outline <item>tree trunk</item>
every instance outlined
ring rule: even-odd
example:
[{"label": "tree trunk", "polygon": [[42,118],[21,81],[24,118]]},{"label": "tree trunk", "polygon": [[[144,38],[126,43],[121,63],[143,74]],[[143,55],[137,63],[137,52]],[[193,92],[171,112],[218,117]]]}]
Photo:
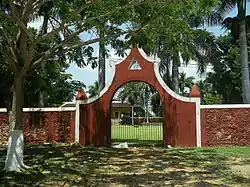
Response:
[{"label": "tree trunk", "polygon": [[44,102],[45,100],[44,93],[45,92],[41,90],[39,93],[39,101],[38,106],[41,108],[45,106]]},{"label": "tree trunk", "polygon": [[149,97],[149,93],[148,86],[146,86],[145,91],[145,97],[146,111],[146,122],[148,125],[149,121],[149,113],[148,108],[149,100],[148,102]]},{"label": "tree trunk", "polygon": [[166,69],[165,68],[165,73],[164,80],[167,85],[172,89],[173,89],[173,85],[171,77],[169,63],[169,59],[168,58],[164,60],[165,67]]},{"label": "tree trunk", "polygon": [[178,72],[179,62],[178,57],[180,56],[176,55],[175,56],[173,59],[172,72],[172,76],[173,90],[174,92],[179,93],[179,70]]},{"label": "tree trunk", "polygon": [[105,65],[105,41],[103,39],[105,36],[105,24],[102,24],[102,29],[101,27],[99,33],[101,41],[100,39],[99,44],[99,64],[98,75],[99,77],[98,76],[99,82],[99,93],[105,86],[105,74],[106,70]]},{"label": "tree trunk", "polygon": [[240,61],[242,69],[242,91],[243,103],[245,104],[249,104],[250,102],[250,85],[249,74],[248,57],[247,44],[246,29],[245,16],[246,4],[245,0],[239,0],[238,3],[238,10],[239,28],[239,34],[240,52]]},{"label": "tree trunk", "polygon": [[132,116],[131,120],[132,118],[132,125],[134,125],[134,105],[132,105],[132,113],[131,118]]},{"label": "tree trunk", "polygon": [[20,172],[25,166],[23,162],[23,149],[24,145],[23,128],[23,110],[24,92],[23,87],[24,81],[24,77],[19,76],[15,76],[14,79],[13,95],[12,108],[10,112],[9,121],[9,132],[8,143],[7,154],[5,164],[5,170],[8,171],[16,171]]},{"label": "tree trunk", "polygon": [[[41,36],[47,33],[48,29],[48,25],[49,17],[48,13],[46,12],[44,16],[44,18],[42,28],[40,35]],[[38,105],[39,107],[43,107],[45,106],[46,98],[46,92],[44,90],[40,90],[39,93],[39,100]],[[44,62],[43,64],[42,62],[40,70],[40,75],[43,79],[43,81],[45,81],[44,79],[46,78],[47,74],[46,66]],[[43,85],[45,85],[44,82]]]}]

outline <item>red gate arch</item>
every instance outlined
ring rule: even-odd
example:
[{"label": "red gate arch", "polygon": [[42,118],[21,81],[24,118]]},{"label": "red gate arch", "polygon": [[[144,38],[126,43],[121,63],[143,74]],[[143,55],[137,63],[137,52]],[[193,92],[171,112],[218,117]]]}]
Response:
[{"label": "red gate arch", "polygon": [[[140,52],[138,48],[133,48],[127,58],[113,67],[113,79],[110,84],[105,87],[96,97],[85,100],[76,100],[76,112],[75,135],[75,142],[84,145],[107,146],[111,146],[111,101],[114,94],[122,85],[132,81],[141,81],[152,85],[159,93],[162,101],[163,109],[163,136],[164,144],[174,146],[186,146],[190,147],[201,146],[200,110],[200,98],[183,97],[173,92],[165,83],[161,77],[159,71],[158,63],[153,63],[149,61]],[[139,69],[130,69],[131,64],[135,59],[141,68]]]}]

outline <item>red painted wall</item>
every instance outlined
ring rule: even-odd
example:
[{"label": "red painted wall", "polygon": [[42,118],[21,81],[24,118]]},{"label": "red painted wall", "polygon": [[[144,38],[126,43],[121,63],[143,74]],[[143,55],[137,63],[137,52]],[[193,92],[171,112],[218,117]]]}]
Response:
[{"label": "red painted wall", "polygon": [[[158,92],[160,94],[163,105],[163,133],[164,143],[173,146],[183,146],[196,147],[196,104],[194,103],[184,102],[177,99],[168,94],[158,81],[154,71],[154,67],[153,63],[149,62],[140,55],[138,49],[134,48],[125,60],[119,64],[116,65],[116,72],[114,76],[113,81],[107,92],[100,98],[92,103],[85,105],[80,105],[80,143],[83,145],[95,145],[110,146],[111,133],[110,105],[113,96],[118,89],[125,84],[132,81],[143,81],[153,86]],[[129,70],[128,68],[133,59],[136,59],[142,70]]]},{"label": "red painted wall", "polygon": [[202,146],[219,146],[240,145],[250,145],[250,108],[234,108],[228,109],[224,108],[222,109],[201,109],[201,118],[202,140]]},{"label": "red painted wall", "polygon": [[[202,141],[202,146],[219,146],[242,145],[250,145],[250,108],[222,109],[212,109],[201,109],[201,119]],[[51,142],[55,143],[59,142],[72,143],[74,142],[75,120],[75,111],[56,111],[54,112],[25,112],[24,119],[24,127],[25,143],[38,143]],[[92,122],[90,126],[83,126],[81,123],[80,130],[81,133],[80,138],[81,143],[87,145],[93,144],[96,145],[103,145],[103,142],[110,146],[110,126],[106,123],[110,116],[109,113],[104,113],[97,103],[90,105],[81,106],[81,121],[88,119],[88,122]],[[8,120],[7,113],[0,112],[0,142],[7,142],[8,130]],[[182,127],[179,129],[169,129],[178,134],[173,136],[180,142],[178,139],[186,139],[188,143],[190,140],[188,126],[184,129],[181,125],[176,127]],[[95,115],[91,117],[94,114],[89,113],[86,109],[91,107],[95,107],[89,110],[92,111],[94,108],[96,112]],[[182,128],[182,132],[180,135],[179,132]],[[185,132],[188,132],[186,136],[184,136]],[[169,126],[165,126],[165,128],[169,128]],[[191,140],[195,139],[191,136]]]},{"label": "red painted wall", "polygon": [[[24,132],[25,142],[30,144],[37,143],[43,143],[47,142],[56,143],[60,142],[61,143],[74,143],[75,119],[75,111],[58,111],[46,112],[43,111],[39,112],[35,112],[24,112]],[[0,112],[0,142],[7,142],[8,132],[8,118],[7,113]]]}]

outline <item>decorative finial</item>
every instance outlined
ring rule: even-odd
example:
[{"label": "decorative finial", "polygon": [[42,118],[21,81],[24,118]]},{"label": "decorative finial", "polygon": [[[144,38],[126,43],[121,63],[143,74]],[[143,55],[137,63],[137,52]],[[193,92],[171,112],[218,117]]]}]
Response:
[{"label": "decorative finial", "polygon": [[200,97],[200,92],[197,85],[193,85],[189,94],[189,97]]},{"label": "decorative finial", "polygon": [[76,96],[76,100],[84,100],[88,99],[88,98],[84,90],[85,89],[80,88],[80,90],[79,88]]}]

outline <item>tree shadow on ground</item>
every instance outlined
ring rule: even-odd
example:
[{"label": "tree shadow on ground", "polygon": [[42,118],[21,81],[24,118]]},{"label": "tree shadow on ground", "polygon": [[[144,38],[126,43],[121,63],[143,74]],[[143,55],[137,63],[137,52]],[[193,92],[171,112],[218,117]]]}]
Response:
[{"label": "tree shadow on ground", "polygon": [[[245,178],[230,172],[229,164],[231,158],[223,156],[212,150],[203,150],[179,148],[178,149],[150,148],[114,149],[110,148],[55,145],[30,145],[25,147],[25,163],[32,167],[30,170],[22,173],[15,173],[13,172],[7,173],[2,170],[0,170],[0,186],[113,186],[117,185],[130,187],[143,186],[172,186],[176,185],[201,187],[204,186],[234,186],[236,183],[246,187],[250,182],[249,178]],[[6,153],[6,149],[0,149],[0,165],[1,169],[4,167],[4,161]]]}]

